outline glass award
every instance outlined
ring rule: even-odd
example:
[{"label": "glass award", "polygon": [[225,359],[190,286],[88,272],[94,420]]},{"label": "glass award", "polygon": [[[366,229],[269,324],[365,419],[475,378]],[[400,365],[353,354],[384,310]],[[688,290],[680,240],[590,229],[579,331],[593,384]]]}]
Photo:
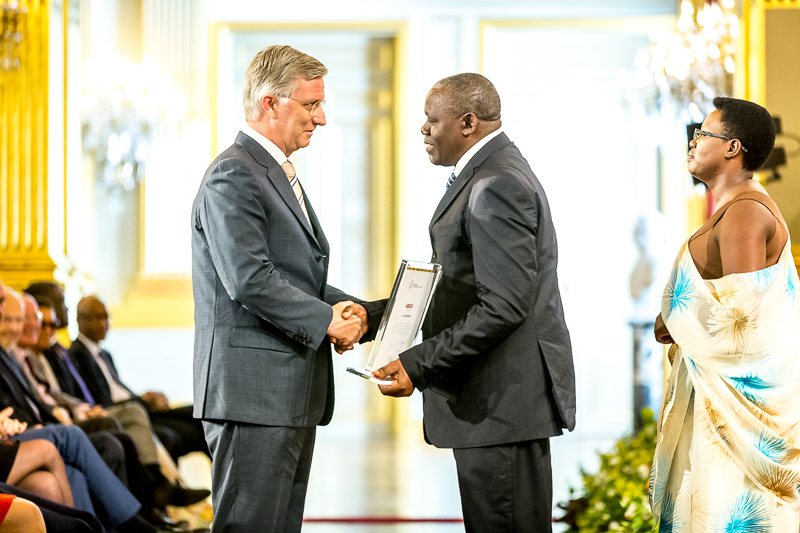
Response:
[{"label": "glass award", "polygon": [[413,261],[404,259],[401,263],[392,291],[383,315],[366,365],[362,368],[348,367],[348,371],[370,381],[385,385],[391,384],[392,380],[381,380],[372,376],[372,372],[383,367],[398,358],[400,353],[410,348],[414,343],[442,273],[440,264]]}]

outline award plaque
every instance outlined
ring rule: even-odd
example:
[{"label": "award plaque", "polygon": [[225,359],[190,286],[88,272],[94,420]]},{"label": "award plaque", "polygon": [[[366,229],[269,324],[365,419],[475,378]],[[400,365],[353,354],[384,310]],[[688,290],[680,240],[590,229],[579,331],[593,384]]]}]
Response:
[{"label": "award plaque", "polygon": [[391,380],[380,380],[372,376],[373,371],[379,369],[398,358],[399,354],[411,347],[418,333],[438,282],[441,276],[441,264],[402,260],[392,291],[382,318],[365,368],[348,367],[347,371],[376,383],[385,385],[392,384]]}]

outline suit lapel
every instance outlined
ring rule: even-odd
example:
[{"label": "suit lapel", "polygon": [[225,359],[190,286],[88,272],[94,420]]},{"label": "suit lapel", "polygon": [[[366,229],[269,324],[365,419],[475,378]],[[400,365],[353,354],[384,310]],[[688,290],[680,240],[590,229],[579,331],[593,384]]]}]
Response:
[{"label": "suit lapel", "polygon": [[490,141],[473,156],[461,172],[460,172],[452,186],[448,189],[440,201],[432,217],[429,227],[430,232],[434,224],[441,216],[474,174],[475,170],[494,152],[510,143],[510,141],[504,132]]},{"label": "suit lapel", "polygon": [[[320,244],[317,239],[314,230],[305,216],[283,169],[280,165],[265,149],[249,136],[240,132],[237,137],[235,142],[248,151],[257,163],[267,169],[267,177],[272,183],[276,190],[308,234],[311,239],[319,246]],[[308,202],[306,198],[306,206],[308,210]]]},{"label": "suit lapel", "polygon": [[108,368],[111,375],[117,383],[121,383],[116,369],[112,359],[109,353],[101,348],[100,352],[100,356],[106,364],[107,368]]},{"label": "suit lapel", "polygon": [[[72,343],[80,353],[81,358],[85,360],[88,366],[87,371],[90,375],[90,379],[86,381],[95,402],[101,405],[108,405],[113,404],[110,387],[100,366],[95,359],[88,347],[81,340],[77,339]],[[93,391],[90,382],[95,385]]]},{"label": "suit lapel", "polygon": [[13,398],[17,401],[18,404],[25,406],[27,403],[24,394],[23,386],[15,376],[14,372],[6,357],[5,351],[0,354],[0,366],[5,374],[4,378],[9,392]]}]

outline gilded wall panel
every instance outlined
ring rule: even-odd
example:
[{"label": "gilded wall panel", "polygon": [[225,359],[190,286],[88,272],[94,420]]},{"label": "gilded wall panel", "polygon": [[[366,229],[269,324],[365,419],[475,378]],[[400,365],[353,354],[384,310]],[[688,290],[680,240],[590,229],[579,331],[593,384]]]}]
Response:
[{"label": "gilded wall panel", "polygon": [[0,181],[0,276],[5,284],[20,287],[34,280],[51,279],[55,265],[49,256],[47,248],[47,132],[48,110],[48,27],[49,3],[42,0],[22,0],[14,10],[7,6],[3,11],[3,28],[2,57],[0,61]]}]

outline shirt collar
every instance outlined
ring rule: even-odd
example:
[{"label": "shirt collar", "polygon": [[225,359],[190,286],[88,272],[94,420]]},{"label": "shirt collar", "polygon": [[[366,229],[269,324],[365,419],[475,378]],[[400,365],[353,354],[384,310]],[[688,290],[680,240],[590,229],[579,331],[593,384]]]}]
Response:
[{"label": "shirt collar", "polygon": [[99,356],[100,352],[100,348],[98,343],[90,339],[81,333],[80,332],[76,340],[80,340],[89,350],[95,358]]},{"label": "shirt collar", "polygon": [[281,149],[276,146],[273,142],[247,124],[245,124],[241,131],[250,137],[266,150],[280,165],[289,159],[288,158]]},{"label": "shirt collar", "polygon": [[461,157],[455,166],[453,173],[457,177],[479,150],[484,147],[487,143],[500,134],[504,132],[501,126],[499,129],[489,134],[480,140]]}]

